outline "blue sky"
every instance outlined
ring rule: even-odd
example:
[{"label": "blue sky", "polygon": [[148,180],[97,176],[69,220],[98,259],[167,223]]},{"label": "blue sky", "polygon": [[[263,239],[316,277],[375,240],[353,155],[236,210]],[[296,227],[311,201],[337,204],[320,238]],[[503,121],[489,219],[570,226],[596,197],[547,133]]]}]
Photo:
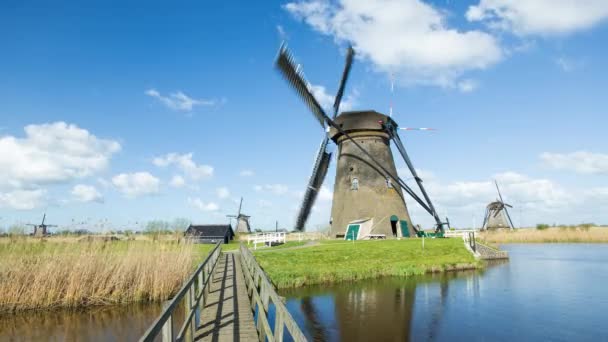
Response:
[{"label": "blue sky", "polygon": [[[184,217],[200,223],[227,222],[225,215],[235,213],[240,195],[255,228],[273,228],[275,219],[288,228],[293,222],[323,130],[272,67],[280,42],[285,39],[319,95],[331,100],[341,72],[346,44],[352,42],[358,54],[347,90],[348,106],[387,112],[392,98],[395,119],[401,126],[438,128],[436,132],[409,132],[402,135],[413,162],[421,172],[441,215],[447,214],[455,225],[468,226],[481,221],[485,205],[496,197],[491,181],[498,178],[507,201],[515,206],[513,213],[515,224],[608,222],[608,144],[605,139],[608,75],[604,61],[608,60],[608,5],[603,1],[457,1],[388,0],[377,2],[342,1],[338,2],[307,1],[290,3],[283,1],[211,3],[199,2],[94,3],[84,6],[80,1],[52,5],[13,2],[0,4],[0,193],[0,227],[36,220],[46,210],[52,223],[88,222],[98,229],[109,226],[131,226],[148,220]],[[308,226],[311,230],[328,223],[334,174],[332,168]],[[409,205],[415,222],[429,226],[431,219],[410,200]],[[390,73],[396,78],[394,96],[390,91]]]}]

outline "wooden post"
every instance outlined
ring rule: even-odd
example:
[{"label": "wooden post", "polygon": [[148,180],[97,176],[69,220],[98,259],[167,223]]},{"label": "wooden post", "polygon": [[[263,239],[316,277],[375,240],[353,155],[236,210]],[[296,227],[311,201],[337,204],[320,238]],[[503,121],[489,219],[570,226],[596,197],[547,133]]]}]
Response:
[{"label": "wooden post", "polygon": [[280,311],[278,307],[275,303],[275,318],[274,333],[274,337],[275,341],[283,341],[284,326],[283,321],[283,314],[281,310]]},{"label": "wooden post", "polygon": [[[162,341],[165,342],[172,342],[173,340],[173,317],[171,314],[164,324],[162,328]],[[168,301],[163,304],[163,309],[167,307],[168,306],[170,302]]]}]

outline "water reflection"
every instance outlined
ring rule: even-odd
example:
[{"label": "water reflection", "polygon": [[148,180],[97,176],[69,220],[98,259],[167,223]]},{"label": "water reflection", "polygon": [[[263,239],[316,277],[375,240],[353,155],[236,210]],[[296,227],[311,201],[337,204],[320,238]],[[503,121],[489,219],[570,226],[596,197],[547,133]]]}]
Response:
[{"label": "water reflection", "polygon": [[600,244],[550,244],[546,245],[506,245],[511,257],[510,262],[500,261],[490,263],[484,271],[472,271],[402,279],[388,279],[330,286],[319,286],[285,292],[288,308],[309,339],[317,341],[451,341],[455,340],[478,341],[539,341],[608,340],[603,316],[608,306],[605,285],[608,281],[608,246]]},{"label": "water reflection", "polygon": [[31,311],[8,315],[0,315],[0,341],[130,341],[138,339],[160,312],[160,304],[135,304],[137,305],[103,307],[88,309],[84,311],[65,310],[51,311]]}]

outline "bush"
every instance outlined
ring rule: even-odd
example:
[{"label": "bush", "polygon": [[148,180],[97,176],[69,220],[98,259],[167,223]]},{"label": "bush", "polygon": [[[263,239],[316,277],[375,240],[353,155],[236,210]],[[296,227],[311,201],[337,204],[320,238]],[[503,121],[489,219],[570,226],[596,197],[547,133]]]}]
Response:
[{"label": "bush", "polygon": [[536,229],[541,230],[543,230],[549,228],[549,225],[547,224],[537,224],[536,227]]}]

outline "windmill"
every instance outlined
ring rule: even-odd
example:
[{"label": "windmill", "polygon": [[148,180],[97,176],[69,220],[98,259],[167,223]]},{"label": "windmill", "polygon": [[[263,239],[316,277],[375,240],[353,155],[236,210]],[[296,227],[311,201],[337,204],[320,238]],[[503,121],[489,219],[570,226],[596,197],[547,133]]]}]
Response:
[{"label": "windmill", "polygon": [[25,224],[28,226],[32,226],[34,227],[34,231],[33,235],[42,237],[43,236],[49,235],[49,233],[47,229],[49,227],[57,227],[57,225],[53,225],[45,224],[46,213],[44,213],[43,218],[41,224]]},{"label": "windmill", "polygon": [[[413,236],[415,232],[408,211],[403,192],[409,195],[435,219],[437,231],[443,231],[443,225],[404,147],[398,134],[398,125],[391,117],[371,110],[345,112],[339,113],[340,105],[353,60],[354,50],[349,46],[346,56],[346,62],[335,98],[331,117],[327,115],[311,92],[309,83],[305,80],[300,66],[295,63],[285,45],[280,48],[276,63],[277,67],[287,81],[296,91],[311,111],[325,132],[315,159],[312,171],[296,221],[295,230],[302,231],[328,171],[332,153],[327,150],[330,139],[338,146],[338,152],[331,217],[331,235],[338,236],[349,233],[353,222],[361,222],[356,228],[356,236],[361,236],[360,227],[365,227],[363,236],[382,235],[389,237],[402,237]],[[397,173],[390,145],[391,140],[407,165],[421,192],[422,198],[409,187]],[[371,223],[366,227],[362,222]]]},{"label": "windmill", "polygon": [[238,211],[236,215],[227,215],[227,217],[231,218],[235,218],[237,222],[235,232],[238,233],[250,233],[251,231],[249,221],[250,216],[245,215],[241,213],[242,205],[243,201],[243,197],[241,197]]},{"label": "windmill", "polygon": [[495,184],[499,197],[497,200],[487,205],[483,224],[481,230],[506,228],[513,229],[514,227],[510,216],[508,212],[507,208],[513,208],[510,204],[505,203],[502,197],[497,181],[495,179]]}]

